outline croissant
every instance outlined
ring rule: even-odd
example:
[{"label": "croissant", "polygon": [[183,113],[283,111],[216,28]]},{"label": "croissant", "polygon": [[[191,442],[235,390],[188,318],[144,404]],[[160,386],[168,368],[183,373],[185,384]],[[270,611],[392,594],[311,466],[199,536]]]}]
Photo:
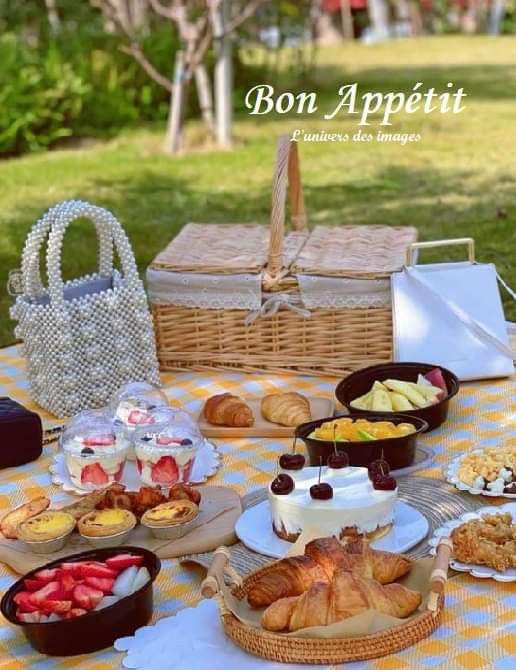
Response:
[{"label": "croissant", "polygon": [[295,392],[270,394],[262,398],[261,411],[264,418],[269,421],[286,426],[296,427],[301,424],[311,421],[310,404],[307,398],[302,395]]},{"label": "croissant", "polygon": [[209,398],[204,405],[204,415],[207,421],[212,424],[234,427],[251,427],[254,423],[254,418],[250,407],[237,396],[227,393],[223,393]]},{"label": "croissant", "polygon": [[350,543],[343,545],[334,537],[315,540],[307,544],[305,548],[305,554],[311,558],[323,568],[330,578],[336,568],[347,570],[358,576],[369,579],[373,579],[382,584],[392,583],[410,572],[412,561],[404,556],[389,552],[372,549],[367,543],[360,539]]},{"label": "croissant", "polygon": [[411,568],[411,561],[403,556],[372,549],[364,542],[358,541],[344,546],[334,537],[313,540],[305,546],[305,556],[283,559],[273,564],[268,571],[258,578],[248,592],[248,601],[251,606],[257,608],[267,606],[280,598],[299,595],[305,591],[317,581],[329,582],[338,568],[351,571],[354,575],[369,579],[373,578],[383,584],[392,582],[408,573]]},{"label": "croissant", "polygon": [[272,565],[269,571],[264,573],[251,588],[248,593],[248,601],[251,607],[258,608],[264,607],[281,598],[300,595],[306,591],[314,583],[320,581],[329,581],[326,573],[317,563],[307,556],[297,556],[283,559]]},{"label": "croissant", "polygon": [[296,631],[303,628],[332,624],[370,609],[399,618],[404,618],[410,615],[420,606],[422,598],[420,593],[409,589],[400,584],[382,585],[374,580],[361,578],[346,571],[337,571],[331,582],[316,582],[308,590],[298,597],[283,598],[270,605],[262,614],[262,626],[268,631]]}]

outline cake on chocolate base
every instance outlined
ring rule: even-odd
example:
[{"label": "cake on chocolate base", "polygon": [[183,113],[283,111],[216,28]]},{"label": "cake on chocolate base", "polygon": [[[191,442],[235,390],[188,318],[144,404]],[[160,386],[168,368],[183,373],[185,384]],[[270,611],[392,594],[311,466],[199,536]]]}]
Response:
[{"label": "cake on chocolate base", "polygon": [[[374,487],[366,468],[348,466],[336,469],[329,467],[308,467],[298,470],[281,470],[282,474],[292,479],[293,487],[287,492],[275,493],[270,485],[268,495],[274,532],[282,539],[294,542],[303,530],[316,530],[321,532],[321,536],[334,535],[341,538],[348,535],[352,540],[358,536],[365,536],[371,539],[381,537],[391,529],[398,489],[382,490]],[[327,499],[314,498],[309,489],[320,482],[330,486],[332,496]]]}]

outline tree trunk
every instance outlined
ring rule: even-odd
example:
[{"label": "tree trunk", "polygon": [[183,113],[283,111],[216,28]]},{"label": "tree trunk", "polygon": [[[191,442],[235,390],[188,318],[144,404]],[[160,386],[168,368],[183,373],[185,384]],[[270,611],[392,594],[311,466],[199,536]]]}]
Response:
[{"label": "tree trunk", "polygon": [[351,11],[350,0],[341,0],[340,10],[341,12],[341,18],[343,34],[345,40],[354,40],[354,35],[353,20]]},{"label": "tree trunk", "polygon": [[184,53],[179,50],[176,54],[174,70],[173,87],[167,125],[167,131],[164,146],[165,153],[172,154],[178,153],[182,146],[183,117],[186,99],[187,87],[184,75]]},{"label": "tree trunk", "polygon": [[492,35],[499,35],[501,31],[501,26],[505,11],[505,4],[504,0],[492,0],[490,9],[489,13],[488,26],[488,33]]},{"label": "tree trunk", "polygon": [[215,85],[216,131],[217,142],[220,147],[227,148],[232,147],[232,117],[233,77],[231,36],[225,33],[225,26],[231,17],[231,0],[223,0],[213,13],[213,29],[216,48],[217,60],[214,73]]},{"label": "tree trunk", "polygon": [[195,68],[195,77],[198,100],[203,120],[205,124],[209,134],[212,139],[215,135],[215,126],[213,110],[213,100],[210,82],[206,66],[202,63]]},{"label": "tree trunk", "polygon": [[389,21],[389,9],[386,0],[369,0],[368,5],[368,11],[374,40],[384,40],[390,38]]},{"label": "tree trunk", "polygon": [[61,27],[61,23],[56,4],[56,0],[45,0],[45,4],[47,12],[47,15],[51,30],[53,34],[58,34]]}]

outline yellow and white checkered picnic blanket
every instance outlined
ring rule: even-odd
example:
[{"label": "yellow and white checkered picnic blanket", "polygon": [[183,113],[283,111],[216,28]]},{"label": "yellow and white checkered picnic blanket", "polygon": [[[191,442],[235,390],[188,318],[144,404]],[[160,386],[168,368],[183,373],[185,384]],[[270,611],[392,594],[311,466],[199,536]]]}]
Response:
[{"label": "yellow and white checkered picnic blanket", "polygon": [[[469,670],[514,670],[516,666],[516,583],[506,584],[459,575],[448,582],[445,612],[441,626],[431,637],[398,654],[373,661],[346,665],[346,670],[398,670],[426,668]],[[442,477],[442,467],[458,454],[473,448],[516,442],[516,408],[515,379],[463,384],[460,393],[452,403],[450,415],[446,425],[420,439],[423,444],[433,449],[435,460],[431,468],[417,473],[425,476]],[[336,380],[304,377],[255,376],[236,373],[163,373],[162,380],[170,402],[195,413],[208,396],[225,390],[245,396],[260,396],[275,389],[292,388],[311,396],[332,396]],[[278,457],[287,447],[286,440],[256,439],[216,440],[224,465],[208,483],[231,486],[241,494],[266,485],[275,473]],[[120,667],[123,655],[111,649],[69,659],[45,657],[35,652],[17,629],[2,620],[0,631],[0,670],[54,670],[68,668],[107,670]],[[62,493],[51,481],[48,469],[56,449],[55,444],[46,447],[37,462],[0,471],[0,512],[40,494],[55,495]],[[195,604],[199,597],[200,575],[180,566],[177,560],[165,560],[155,586],[155,617],[170,614],[183,607]],[[53,419],[33,405],[28,395],[28,385],[19,348],[11,347],[0,351],[0,393],[11,397],[40,412],[46,424]],[[0,593],[4,592],[17,578],[6,566],[0,565]]]}]

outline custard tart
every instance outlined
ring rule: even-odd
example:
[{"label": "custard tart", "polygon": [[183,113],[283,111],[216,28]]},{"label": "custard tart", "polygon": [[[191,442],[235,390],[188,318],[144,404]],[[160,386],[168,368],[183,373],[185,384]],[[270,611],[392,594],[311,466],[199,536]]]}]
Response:
[{"label": "custard tart", "polygon": [[197,505],[190,500],[173,500],[161,504],[147,511],[142,517],[141,522],[144,526],[148,527],[153,535],[160,539],[176,539],[183,536],[190,530],[198,515],[199,509]]},{"label": "custard tart", "polygon": [[71,532],[74,528],[76,523],[74,517],[66,512],[58,511],[45,511],[25,521],[19,525],[17,530],[19,538],[27,542],[44,542],[57,539]]},{"label": "custard tart", "polygon": [[147,511],[142,518],[147,525],[158,526],[166,526],[187,523],[193,520],[198,515],[198,506],[190,500],[175,500],[163,503]]},{"label": "custard tart", "polygon": [[136,524],[136,518],[134,514],[128,510],[115,508],[117,509],[111,509],[95,510],[81,517],[78,523],[78,528],[81,535],[88,538],[98,538],[109,537],[130,531]]}]

